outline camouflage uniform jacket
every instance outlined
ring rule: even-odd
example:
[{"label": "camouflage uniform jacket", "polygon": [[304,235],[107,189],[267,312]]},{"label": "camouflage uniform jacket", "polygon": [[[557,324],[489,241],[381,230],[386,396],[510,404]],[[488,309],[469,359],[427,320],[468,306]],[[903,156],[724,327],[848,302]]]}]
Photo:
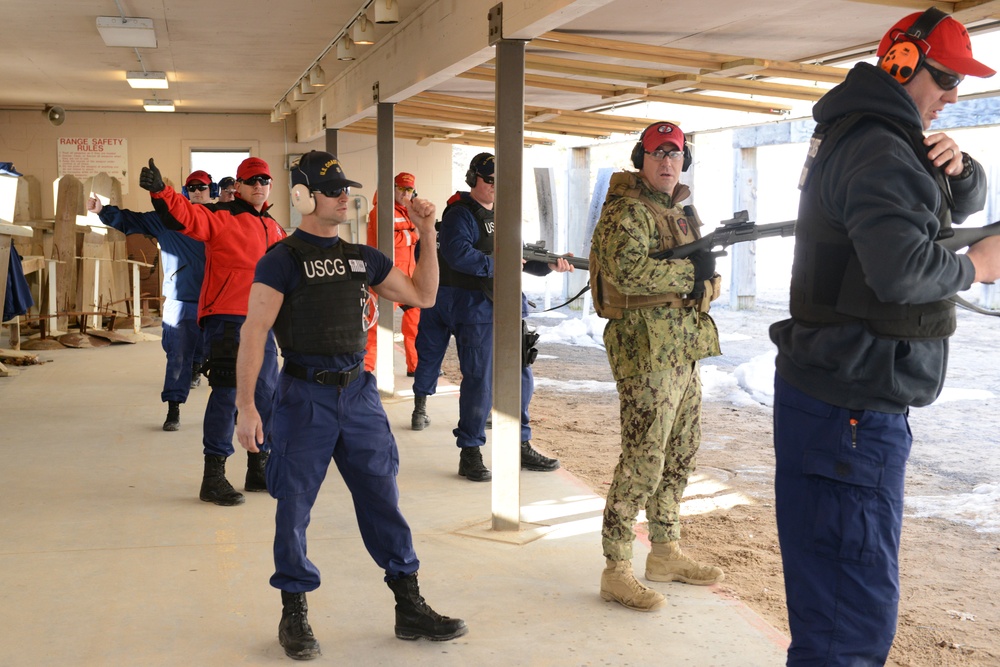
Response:
[{"label": "camouflage uniform jacket", "polygon": [[[667,293],[685,294],[693,290],[694,270],[692,263],[686,260],[654,260],[648,256],[662,243],[652,211],[637,198],[615,195],[613,190],[606,201],[592,238],[591,262],[597,262],[602,273],[624,294],[647,295]],[[693,308],[654,307],[626,309],[622,318],[609,320],[604,331],[604,340],[611,369],[616,380],[664,370],[721,354],[716,326],[710,316]],[[687,185],[679,184],[671,195],[653,191],[640,177],[627,173],[616,177],[633,178],[645,196],[684,217],[680,203],[690,195]]]}]

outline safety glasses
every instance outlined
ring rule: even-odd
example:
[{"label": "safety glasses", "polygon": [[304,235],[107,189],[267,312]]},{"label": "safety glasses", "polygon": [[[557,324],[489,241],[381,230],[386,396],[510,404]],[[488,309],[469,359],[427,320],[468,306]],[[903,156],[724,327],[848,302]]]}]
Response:
[{"label": "safety glasses", "polygon": [[203,191],[209,188],[209,186],[204,184],[190,184],[185,187],[189,191]]},{"label": "safety glasses", "polygon": [[962,76],[945,72],[930,65],[925,60],[921,66],[929,72],[937,85],[944,91],[950,91],[956,88],[963,80]]},{"label": "safety glasses", "polygon": [[480,177],[486,184],[493,185],[495,184],[495,177],[493,176],[480,176]]},{"label": "safety glasses", "polygon": [[350,195],[350,187],[345,187],[343,188],[339,188],[328,190],[315,190],[318,192],[329,198],[338,198],[345,194]]},{"label": "safety glasses", "polygon": [[258,185],[265,186],[270,185],[272,178],[265,176],[255,176],[248,179],[242,180],[243,183],[250,186],[254,186]]}]

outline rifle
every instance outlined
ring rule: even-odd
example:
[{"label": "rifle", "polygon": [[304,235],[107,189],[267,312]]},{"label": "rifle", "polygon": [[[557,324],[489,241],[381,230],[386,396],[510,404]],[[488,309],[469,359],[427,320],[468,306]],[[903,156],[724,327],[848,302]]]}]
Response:
[{"label": "rifle", "polygon": [[984,226],[972,228],[951,228],[950,233],[946,236],[941,236],[936,240],[938,244],[947,249],[956,252],[964,248],[972,245],[989,236],[1000,235],[1000,222],[995,222]]},{"label": "rifle", "polygon": [[[682,259],[700,251],[709,251],[717,257],[726,255],[725,248],[736,243],[746,242],[773,236],[785,237],[794,235],[796,220],[760,225],[749,220],[748,210],[734,212],[734,218],[722,222],[722,226],[694,242],[667,249],[651,255],[652,259]],[[694,217],[693,212],[688,212],[689,207],[684,208],[689,217]],[[715,247],[720,249],[712,252]]]},{"label": "rifle", "polygon": [[585,258],[566,255],[559,255],[548,252],[545,248],[545,240],[540,240],[535,243],[525,243],[523,246],[522,259],[530,261],[539,261],[547,264],[554,263],[559,259],[564,259],[576,268],[584,270],[589,270],[589,260]]}]

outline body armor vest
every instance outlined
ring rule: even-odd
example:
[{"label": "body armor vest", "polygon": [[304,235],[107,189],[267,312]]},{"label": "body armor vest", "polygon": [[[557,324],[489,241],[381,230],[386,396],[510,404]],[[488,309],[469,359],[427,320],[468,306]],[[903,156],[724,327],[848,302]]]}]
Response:
[{"label": "body armor vest", "polygon": [[367,334],[363,319],[364,306],[368,298],[368,283],[366,265],[357,246],[342,240],[330,248],[320,248],[292,235],[279,242],[289,247],[302,273],[302,281],[283,301],[273,327],[276,339],[282,349],[302,354],[331,355],[364,351],[367,341]]},{"label": "body armor vest", "polygon": [[[479,239],[473,247],[489,256],[493,255],[494,249],[494,212],[485,208],[473,200],[460,198],[446,207],[445,211],[442,215],[442,220],[452,207],[459,207],[464,208],[472,214],[477,223],[479,235]],[[492,276],[476,276],[457,271],[450,266],[439,252],[438,258],[439,264],[439,286],[457,287],[473,290],[481,290],[492,296]]]},{"label": "body armor vest", "polygon": [[[646,207],[654,218],[659,237],[659,245],[649,250],[650,254],[695,241],[701,237],[700,231],[701,223],[693,207],[687,207],[692,215],[678,216],[675,208],[669,208],[649,197],[639,183],[638,175],[633,172],[619,172],[612,175],[604,206],[620,197],[636,199]],[[688,299],[674,293],[650,295],[626,295],[621,293],[613,283],[601,274],[598,263],[592,249],[590,259],[590,282],[595,310],[599,316],[610,319],[621,319],[625,309],[647,308],[661,306],[676,308],[687,308],[700,307],[703,302],[705,311],[710,299]],[[691,191],[686,185],[680,183],[675,189],[671,201],[685,200]],[[713,279],[714,292],[718,293],[718,288]]]},{"label": "body armor vest", "polygon": [[831,125],[820,125],[813,136],[800,184],[802,204],[796,228],[796,241],[790,293],[790,311],[793,318],[805,326],[829,326],[862,321],[873,335],[884,338],[904,340],[938,340],[950,336],[956,329],[955,305],[947,300],[924,304],[894,304],[880,301],[866,282],[860,262],[842,224],[825,216],[819,205],[819,197],[808,192],[810,180],[822,177],[827,158],[840,140],[860,119],[879,122],[907,139],[921,163],[934,178],[941,192],[941,200],[936,215],[941,224],[938,238],[951,235],[951,209],[953,205],[949,181],[940,169],[935,168],[927,156],[922,132],[890,118],[872,113],[850,114]]}]

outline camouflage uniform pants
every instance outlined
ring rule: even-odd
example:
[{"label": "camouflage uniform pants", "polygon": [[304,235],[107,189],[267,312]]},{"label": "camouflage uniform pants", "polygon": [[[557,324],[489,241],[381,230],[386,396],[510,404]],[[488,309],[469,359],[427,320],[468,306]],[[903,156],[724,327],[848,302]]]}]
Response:
[{"label": "camouflage uniform pants", "polygon": [[680,501],[695,463],[695,456],[700,443],[701,387],[698,361],[688,365],[621,380],[617,383],[620,400],[622,450],[609,491],[603,518],[602,541],[605,557],[614,560],[631,560],[634,537],[634,525],[640,510],[645,508],[651,542],[677,541],[680,537],[679,514]]}]

